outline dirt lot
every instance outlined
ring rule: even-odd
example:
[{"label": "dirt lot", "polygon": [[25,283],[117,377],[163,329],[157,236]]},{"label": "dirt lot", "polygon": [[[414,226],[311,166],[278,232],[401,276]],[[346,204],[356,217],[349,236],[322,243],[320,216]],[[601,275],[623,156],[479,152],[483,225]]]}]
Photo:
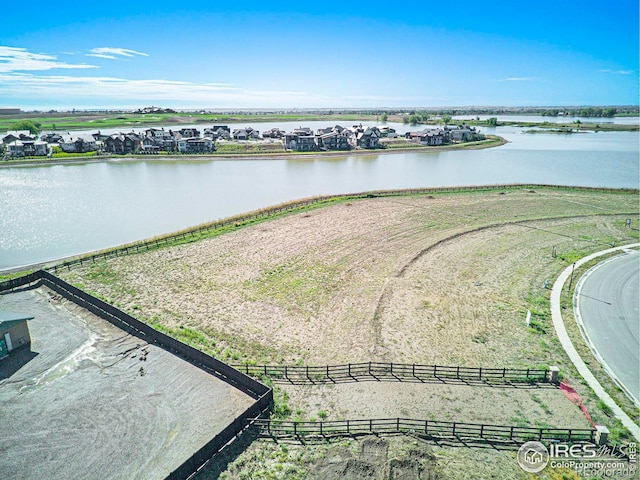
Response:
[{"label": "dirt lot", "polygon": [[252,399],[234,388],[161,349],[147,344],[67,301],[44,287],[35,290],[0,296],[0,309],[32,315],[34,319],[28,322],[32,341],[31,348],[18,349],[0,363],[0,421],[0,476],[3,480],[33,478],[162,479],[201,447],[252,403]]},{"label": "dirt lot", "polygon": [[[203,241],[118,259],[65,273],[63,277],[118,304],[131,313],[229,362],[325,364],[374,360],[430,364],[505,367],[528,367],[557,365],[582,396],[596,421],[610,422],[598,409],[590,391],[581,384],[556,340],[548,311],[549,290],[543,287],[567,265],[586,253],[637,240],[637,231],[623,228],[626,217],[638,228],[638,195],[538,188],[534,191],[514,188],[501,191],[374,198],[343,203],[277,219]],[[291,407],[300,418],[317,417],[317,412],[324,409],[329,419],[371,415],[426,417],[472,421],[479,418],[497,423],[589,428],[579,411],[555,389],[497,389],[451,386],[439,390],[432,387],[388,383],[363,386],[287,387]],[[445,478],[464,478],[464,470],[451,465],[475,465],[474,455],[491,457],[492,453],[474,453],[460,460],[454,450],[439,449],[434,456]],[[241,463],[262,462],[259,452],[269,448],[258,442],[237,460]],[[512,455],[500,453],[504,468],[516,468]],[[526,310],[532,311],[532,326],[525,325]]]}]

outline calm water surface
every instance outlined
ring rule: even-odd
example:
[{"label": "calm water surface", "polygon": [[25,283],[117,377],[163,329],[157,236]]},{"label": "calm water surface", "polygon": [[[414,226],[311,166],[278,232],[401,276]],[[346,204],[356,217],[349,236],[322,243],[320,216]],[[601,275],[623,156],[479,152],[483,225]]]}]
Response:
[{"label": "calm water surface", "polygon": [[[121,160],[99,163],[0,169],[0,270],[53,259],[145,238],[289,200],[321,194],[353,192],[380,189],[526,182],[574,185],[639,188],[639,132],[586,133],[570,135],[526,134],[516,127],[481,128],[485,133],[497,133],[511,142],[501,147],[484,150],[332,157],[307,157],[300,159],[270,160],[127,161]],[[276,124],[251,124],[260,131]],[[326,126],[327,122],[307,122],[308,127]],[[394,125],[401,132],[417,127]],[[298,124],[277,124],[287,130]]]}]

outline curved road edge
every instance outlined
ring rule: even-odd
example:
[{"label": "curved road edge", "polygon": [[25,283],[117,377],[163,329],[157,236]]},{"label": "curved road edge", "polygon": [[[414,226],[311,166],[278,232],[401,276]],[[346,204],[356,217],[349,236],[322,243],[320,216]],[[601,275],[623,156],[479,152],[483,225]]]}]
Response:
[{"label": "curved road edge", "polygon": [[590,268],[580,279],[577,283],[573,297],[574,315],[583,338],[586,344],[589,348],[592,354],[611,378],[632,402],[635,406],[640,408],[640,400],[636,398],[633,394],[621,381],[599,352],[590,337],[583,323],[578,301],[578,297],[584,283],[595,270],[603,266],[612,260],[620,258],[617,256],[605,260]]},{"label": "curved road edge", "polygon": [[602,386],[589,369],[580,356],[572,343],[565,327],[562,317],[560,304],[562,288],[569,277],[571,276],[574,266],[579,266],[601,256],[621,250],[640,247],[640,243],[635,243],[612,248],[591,254],[579,260],[574,264],[569,266],[562,272],[553,285],[550,298],[552,321],[558,337],[563,348],[578,371],[592,389],[598,398],[604,402],[611,410],[613,413],[638,441],[640,441],[640,428],[615,402]]}]

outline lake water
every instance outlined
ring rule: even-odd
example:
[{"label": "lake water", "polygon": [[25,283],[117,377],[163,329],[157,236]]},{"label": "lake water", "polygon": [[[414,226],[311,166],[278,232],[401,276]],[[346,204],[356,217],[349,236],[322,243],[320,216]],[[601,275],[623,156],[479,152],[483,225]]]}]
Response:
[{"label": "lake water", "polygon": [[[494,129],[480,128],[486,133],[496,133],[510,141],[506,145],[485,150],[430,153],[410,153],[351,155],[330,158],[318,156],[290,159],[199,160],[183,161],[142,160],[130,161],[119,159],[107,162],[50,166],[19,167],[0,169],[0,270],[54,259],[146,238],[289,200],[323,194],[354,192],[381,189],[509,183],[543,183],[572,185],[639,188],[639,132],[584,133],[569,135],[547,134],[524,134],[519,127],[499,127]],[[279,124],[250,124],[259,130],[279,126],[287,131],[299,124],[283,123]],[[306,127],[327,126],[327,122],[305,122]],[[417,127],[390,124],[403,132]]]}]

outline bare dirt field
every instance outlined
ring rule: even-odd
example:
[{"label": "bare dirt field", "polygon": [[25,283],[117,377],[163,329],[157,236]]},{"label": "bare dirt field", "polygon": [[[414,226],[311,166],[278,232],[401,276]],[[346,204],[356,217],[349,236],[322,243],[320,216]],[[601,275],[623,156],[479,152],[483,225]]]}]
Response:
[{"label": "bare dirt field", "polygon": [[[349,362],[377,361],[491,367],[533,367],[559,365],[565,377],[583,397],[595,421],[609,424],[613,421],[597,409],[596,400],[578,378],[555,337],[548,306],[549,291],[544,284],[577,258],[610,245],[637,241],[638,230],[624,228],[627,217],[638,227],[638,194],[546,188],[527,189],[513,188],[494,191],[369,198],[282,217],[198,242],[115,259],[62,273],[64,278],[102,296],[157,327],[231,363],[253,362],[319,365]],[[486,387],[381,384],[285,388],[293,411],[300,418],[316,417],[321,409],[329,419],[375,415],[542,426],[589,428],[579,411],[555,389],[494,389]],[[464,469],[488,458],[506,471],[518,470],[512,453],[467,451],[461,457],[456,449],[434,447],[434,462],[442,478],[465,478]],[[230,478],[237,478],[257,464],[267,468],[265,452],[291,460],[294,449],[285,454],[261,441],[250,446],[229,469]],[[492,478],[496,469],[480,470],[477,478]],[[533,312],[531,326],[525,323],[526,310]],[[307,466],[317,460],[306,458]]]},{"label": "bare dirt field", "polygon": [[35,316],[28,324],[32,340],[31,347],[17,350],[0,363],[0,476],[3,480],[18,479],[90,478],[95,479],[163,479],[253,403],[253,399],[218,379],[167,352],[128,334],[61,297],[45,287],[34,290],[0,296],[0,309]]}]

